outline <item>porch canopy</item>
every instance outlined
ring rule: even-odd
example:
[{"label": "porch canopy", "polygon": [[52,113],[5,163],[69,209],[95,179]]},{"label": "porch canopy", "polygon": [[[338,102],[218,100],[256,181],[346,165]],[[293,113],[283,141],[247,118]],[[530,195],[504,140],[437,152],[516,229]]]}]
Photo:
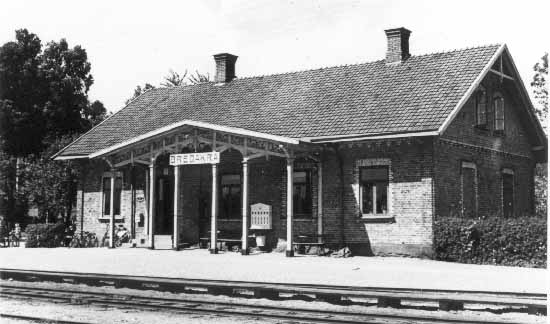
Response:
[{"label": "porch canopy", "polygon": [[[247,208],[242,208],[242,234],[241,241],[243,254],[247,254],[248,222],[249,215],[248,200],[249,193],[248,164],[250,160],[262,158],[276,157],[286,159],[287,235],[287,256],[293,256],[293,169],[294,159],[298,157],[305,157],[318,162],[317,157],[321,149],[321,144],[313,144],[293,138],[262,133],[233,127],[229,127],[191,120],[184,120],[155,130],[83,156],[56,156],[55,160],[76,159],[102,159],[108,164],[113,172],[122,167],[128,165],[140,164],[149,166],[148,183],[149,197],[155,197],[155,160],[162,154],[175,154],[185,152],[203,152],[208,151],[221,153],[232,148],[242,153],[242,206]],[[218,173],[216,164],[212,162],[212,204],[210,238],[211,253],[217,253],[217,219],[218,215],[217,198]],[[173,248],[178,250],[178,216],[180,165],[174,165],[174,205]],[[155,199],[150,199],[147,222],[149,247],[154,249],[154,245]],[[110,223],[111,235],[114,235],[114,209],[111,205],[110,212]],[[110,201],[112,205],[114,201],[112,196]],[[115,247],[111,240],[110,246]]]}]

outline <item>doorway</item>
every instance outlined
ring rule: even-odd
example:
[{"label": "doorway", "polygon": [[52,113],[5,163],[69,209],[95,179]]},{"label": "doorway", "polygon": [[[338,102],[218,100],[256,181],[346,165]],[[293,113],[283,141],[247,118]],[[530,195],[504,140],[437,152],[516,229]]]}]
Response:
[{"label": "doorway", "polygon": [[158,163],[155,170],[157,175],[156,177],[155,190],[156,191],[154,233],[156,235],[173,235],[174,197],[174,174],[173,167],[168,164],[168,155],[166,154],[157,158]]}]

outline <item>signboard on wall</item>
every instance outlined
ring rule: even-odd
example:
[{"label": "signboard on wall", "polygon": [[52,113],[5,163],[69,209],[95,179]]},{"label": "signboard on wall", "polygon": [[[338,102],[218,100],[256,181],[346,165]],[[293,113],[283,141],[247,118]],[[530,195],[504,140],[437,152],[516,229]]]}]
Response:
[{"label": "signboard on wall", "polygon": [[207,152],[205,153],[198,153],[176,154],[171,154],[170,157],[169,164],[174,166],[179,165],[205,164],[218,164],[220,161],[220,152]]}]

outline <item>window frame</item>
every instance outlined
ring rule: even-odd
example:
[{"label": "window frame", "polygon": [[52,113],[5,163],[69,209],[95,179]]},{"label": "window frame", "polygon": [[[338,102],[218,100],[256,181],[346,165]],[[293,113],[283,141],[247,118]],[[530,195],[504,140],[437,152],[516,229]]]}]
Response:
[{"label": "window frame", "polygon": [[297,205],[293,199],[293,216],[297,219],[313,219],[313,170],[308,168],[293,169],[293,194],[296,194],[295,186],[296,184],[294,175],[299,172],[306,172],[306,179],[305,183],[306,189],[306,200],[309,192],[309,212],[298,212],[296,209]]},{"label": "window frame", "polygon": [[[505,103],[504,96],[499,92],[495,92],[493,96],[492,103],[493,112],[494,124],[494,131],[497,133],[503,134],[505,131]],[[502,128],[499,128],[499,121],[503,122],[502,123]],[[497,102],[501,102],[501,104],[497,110]],[[498,118],[499,112],[499,110],[501,110],[501,118]]]},{"label": "window frame", "polygon": [[[242,198],[243,178],[241,173],[225,173],[220,175],[219,179],[218,212],[219,220],[226,221],[237,221],[241,220],[242,212]],[[223,204],[223,192],[224,186],[228,186],[229,188],[238,186],[234,183],[228,184],[223,184],[223,178],[226,176],[239,176],[239,181],[238,185],[239,189],[239,197],[238,201],[240,206],[234,214],[230,213],[229,217],[225,213],[222,208]],[[231,206],[231,211],[233,212],[233,206]]]},{"label": "window frame", "polygon": [[[475,95],[475,127],[482,129],[487,130],[489,124],[488,119],[488,108],[487,91],[484,86],[480,85],[478,89],[476,90]],[[483,107],[483,112],[484,122],[480,122],[480,108]],[[483,99],[485,101],[480,101]]]},{"label": "window frame", "polygon": [[[359,166],[358,170],[359,206],[360,213],[363,218],[385,218],[390,217],[391,213],[390,194],[390,165],[386,164],[377,164],[375,165],[365,165]],[[384,181],[378,180],[371,181],[365,183],[376,184],[372,186],[373,204],[372,213],[365,213],[363,203],[363,199],[364,183],[361,177],[361,172],[366,169],[386,169],[387,175],[387,179],[385,180],[386,188],[386,213],[377,213],[377,198],[378,186],[375,185]]]},{"label": "window frame", "polygon": [[[113,212],[115,219],[122,219],[122,193],[124,189],[124,176],[122,171],[117,171],[113,172],[104,172],[101,178],[101,204],[100,219],[110,219],[110,213],[105,215],[106,207],[106,202],[108,199],[110,204],[110,195],[111,190],[115,190],[117,187],[117,180],[121,181],[120,182],[120,189],[118,189],[118,207],[113,203],[114,212]],[[107,200],[105,193],[105,180],[108,179],[109,187],[109,197]],[[115,188],[110,188],[111,180],[115,176]],[[117,199],[117,193],[116,190],[113,196],[116,203]],[[114,213],[118,209],[118,214]],[[109,213],[110,211],[110,205],[109,206]]]}]

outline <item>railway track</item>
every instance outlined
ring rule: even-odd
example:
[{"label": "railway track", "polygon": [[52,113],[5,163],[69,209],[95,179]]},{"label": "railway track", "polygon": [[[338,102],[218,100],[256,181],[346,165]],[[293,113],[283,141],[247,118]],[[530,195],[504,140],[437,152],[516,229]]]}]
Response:
[{"label": "railway track", "polygon": [[60,272],[13,269],[0,269],[0,278],[24,281],[48,281],[85,284],[93,286],[108,286],[175,292],[185,292],[191,289],[202,289],[212,294],[234,295],[236,291],[245,291],[251,293],[254,297],[276,299],[282,294],[306,295],[315,296],[316,299],[333,303],[340,303],[344,299],[354,298],[375,299],[379,307],[397,307],[401,305],[401,301],[438,303],[440,310],[458,310],[463,309],[465,304],[501,306],[508,307],[526,307],[531,314],[541,313],[545,314],[547,296],[543,294],[510,292],[468,291],[375,287],[362,287],[319,285],[280,283],[232,281],[193,279],[99,274],[91,273]]},{"label": "railway track", "polygon": [[[178,313],[217,315],[221,315],[261,320],[269,319],[292,323],[300,322],[305,323],[376,323],[385,324],[390,323],[403,324],[407,323],[430,324],[446,323],[489,324],[504,323],[500,321],[486,321],[461,319],[456,317],[436,317],[370,313],[357,313],[306,309],[308,308],[287,308],[263,305],[180,298],[147,297],[128,294],[116,294],[103,292],[81,291],[76,291],[72,289],[56,289],[32,287],[19,287],[13,283],[0,285],[0,297],[5,298],[29,299],[47,302],[51,302],[121,308],[129,308],[139,310],[153,310]],[[27,317],[26,320],[50,323],[50,319]],[[6,314],[1,314],[2,317],[26,319],[25,316]],[[68,321],[59,321],[59,323],[79,323]]]}]

